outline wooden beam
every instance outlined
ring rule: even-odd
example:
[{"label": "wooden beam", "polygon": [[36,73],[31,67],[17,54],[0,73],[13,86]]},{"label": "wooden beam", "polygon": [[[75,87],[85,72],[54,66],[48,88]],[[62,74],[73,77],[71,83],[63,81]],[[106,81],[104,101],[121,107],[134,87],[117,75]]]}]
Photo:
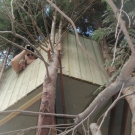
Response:
[{"label": "wooden beam", "polygon": [[[110,115],[110,119],[109,124],[108,135],[113,135],[114,127],[114,125],[116,114],[117,105],[111,110]],[[112,98],[112,102],[117,98],[118,94],[119,93],[115,94]]]},{"label": "wooden beam", "polygon": [[126,100],[124,100],[124,105],[123,110],[122,119],[121,130],[120,135],[126,135],[126,127],[128,123],[126,122],[128,122],[128,118],[129,106]]}]

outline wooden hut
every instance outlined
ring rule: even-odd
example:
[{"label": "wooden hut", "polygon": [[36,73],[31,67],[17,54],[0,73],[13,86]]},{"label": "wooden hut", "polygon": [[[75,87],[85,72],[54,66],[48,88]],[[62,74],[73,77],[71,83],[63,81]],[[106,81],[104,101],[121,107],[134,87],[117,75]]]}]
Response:
[{"label": "wooden hut", "polygon": [[[66,113],[69,114],[77,114],[83,111],[94,98],[93,91],[105,82],[105,79],[102,73],[94,63],[84,53],[77,44],[75,37],[76,36],[72,34],[68,34],[62,41],[63,49],[61,56],[62,56],[62,67],[64,86],[65,99]],[[25,70],[18,74],[17,75],[11,67],[5,71],[1,82],[0,83],[0,111],[7,110],[20,110],[39,111],[40,100],[42,88],[42,84],[46,73],[45,68],[43,63],[40,59],[36,59],[35,61],[28,66]],[[28,115],[17,112],[16,113],[12,112],[13,113],[1,114],[0,117],[0,133],[31,127],[37,125],[37,115]],[[100,66],[103,66],[104,62],[101,49],[98,43],[89,39],[90,38],[80,37],[81,42],[90,54],[96,61]],[[59,75],[58,76],[57,82],[56,99],[56,113],[62,113],[62,104],[60,88]],[[103,111],[107,106],[105,105],[101,111],[96,113],[94,117],[90,120],[94,122],[99,115],[103,113]],[[105,126],[103,126],[103,131],[104,135],[107,135],[108,126],[108,122],[109,118],[108,117],[105,123]],[[35,130],[34,130],[27,133],[26,134],[30,135],[34,135]],[[57,119],[57,123],[61,123],[64,121],[61,119]],[[48,56],[41,50],[42,55],[46,58]]]}]

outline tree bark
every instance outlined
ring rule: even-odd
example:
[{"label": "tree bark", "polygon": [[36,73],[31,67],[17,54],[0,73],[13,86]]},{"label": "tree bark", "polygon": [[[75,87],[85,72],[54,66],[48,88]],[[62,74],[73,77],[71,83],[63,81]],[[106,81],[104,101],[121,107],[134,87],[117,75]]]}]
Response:
[{"label": "tree bark", "polygon": [[57,49],[61,51],[62,51],[61,36],[62,36],[62,23],[63,25],[62,20],[62,16],[59,24],[58,39],[58,44],[59,42]]},{"label": "tree bark", "polygon": [[[58,61],[58,53],[54,53],[52,57],[53,61],[54,62],[50,62],[49,71],[50,78],[46,78],[46,76],[43,84],[43,90],[41,99],[40,112],[49,113],[54,113],[55,102],[55,98],[56,82],[57,77]],[[49,125],[53,125],[54,121],[54,116],[45,116],[39,115],[38,122],[38,126]],[[36,135],[46,135],[51,134],[51,130],[53,129],[45,128],[38,128],[37,133]]]},{"label": "tree bark", "polygon": [[[105,62],[105,63],[109,63],[111,61],[111,57],[109,53],[107,44],[106,43],[105,39],[103,39],[101,43],[101,44],[103,55]],[[115,66],[107,65],[105,68],[109,74],[109,76],[113,76],[112,75],[116,70]]]},{"label": "tree bark", "polygon": [[[52,47],[54,46],[55,38],[55,33],[56,17],[57,11],[55,11],[54,14],[52,24],[51,33],[50,37],[52,44],[51,48],[52,52],[51,58],[50,58],[51,60],[49,64],[50,64],[48,68],[49,76],[50,77],[45,77],[45,79],[43,83],[43,88],[40,107],[40,112],[50,113],[54,113],[55,101],[55,95],[56,85],[57,73],[59,61],[58,60],[58,52],[54,52],[53,48]],[[40,128],[40,126],[42,126],[53,125],[54,121],[54,116],[45,116],[39,115],[38,121],[38,125],[39,127],[37,131],[36,135],[50,135],[52,131],[51,130],[53,129],[49,128]]]},{"label": "tree bark", "polygon": [[50,37],[52,44],[52,46],[54,46],[55,40],[55,29],[56,19],[57,11],[55,9],[54,13],[52,25],[51,32],[51,37]]},{"label": "tree bark", "polygon": [[[92,124],[90,124],[91,133],[92,133],[92,135],[102,135],[100,130],[98,131],[98,127],[96,123],[92,123]],[[98,131],[98,132],[97,131]]]},{"label": "tree bark", "polygon": [[[125,97],[130,107],[130,108],[132,115],[132,122],[131,135],[135,135],[135,93],[129,96],[127,96]],[[124,89],[122,93],[125,95],[125,94],[129,94],[134,92],[134,88],[133,87],[129,87],[129,88]]]}]

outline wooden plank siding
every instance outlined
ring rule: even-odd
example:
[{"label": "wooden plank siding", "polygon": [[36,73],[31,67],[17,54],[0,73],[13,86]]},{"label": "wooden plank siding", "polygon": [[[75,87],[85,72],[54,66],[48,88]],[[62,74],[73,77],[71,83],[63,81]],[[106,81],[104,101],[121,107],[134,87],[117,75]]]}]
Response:
[{"label": "wooden plank siding", "polygon": [[70,34],[68,36],[68,46],[69,60],[68,65],[69,63],[69,76],[77,78],[81,78],[80,69],[79,63],[78,52],[76,45],[76,43],[75,36],[74,36]]},{"label": "wooden plank siding", "polygon": [[8,76],[7,75],[7,80],[5,80],[5,84],[4,85],[2,90],[1,88],[2,92],[1,90],[0,101],[0,108],[3,108],[3,104],[6,102],[4,101],[8,99],[6,99],[8,92],[8,88],[9,90],[10,91],[9,87],[10,89],[10,85],[12,82],[14,74],[13,69],[8,69],[10,70]]},{"label": "wooden plank siding", "polygon": [[[89,65],[86,66],[89,66],[92,72],[90,73],[92,73],[91,76],[91,77],[93,81],[93,83],[97,84],[101,84],[101,79],[99,75],[100,75],[100,73],[97,66],[95,64],[90,58],[89,61]],[[84,39],[86,47],[86,49],[90,54],[95,61],[98,61],[96,60],[96,56],[93,46],[92,41],[88,39]]]},{"label": "wooden plank siding", "polygon": [[[97,60],[97,61],[102,68],[103,68],[103,66],[104,60],[102,56],[101,58],[102,54],[101,47],[99,45],[96,41],[92,41],[95,52]],[[102,83],[104,83],[106,79],[105,78],[104,74],[100,71],[100,73],[102,77]],[[107,75],[107,74],[106,73],[106,75]]]},{"label": "wooden plank siding", "polygon": [[[80,67],[81,79],[89,82],[93,82],[93,78],[92,77],[91,78],[92,74],[89,64],[89,60],[86,54],[82,52],[82,51],[79,45],[77,45],[79,59]],[[86,50],[85,41],[84,43],[84,38],[82,37],[80,37],[80,41]]]},{"label": "wooden plank siding", "polygon": [[[36,59],[34,62],[27,66],[27,68],[23,71],[18,74],[15,73],[12,68],[9,68],[4,74],[2,79],[0,83],[0,110],[4,110],[10,106],[14,105],[15,103],[25,97],[29,93],[31,92],[39,86],[42,85],[46,72],[45,66],[43,62],[39,59]],[[76,40],[75,35],[71,34],[69,34],[65,36],[65,37],[62,41],[62,45],[63,47],[61,56],[62,58],[63,74],[68,76],[71,77],[85,81],[99,85],[103,84],[104,82],[104,77],[101,72],[98,68],[93,62],[93,61],[89,59],[86,55],[77,44]],[[85,49],[88,51],[95,61],[97,61],[100,65],[101,67],[104,63],[103,58],[100,47],[99,47],[98,43],[87,38],[81,37],[80,36],[80,40]],[[46,53],[42,50],[41,49],[41,53],[46,60],[48,58],[47,57]],[[56,39],[57,41],[57,36]]]},{"label": "wooden plank siding", "polygon": [[69,61],[69,57],[68,52],[69,54],[68,47],[68,38],[67,40],[68,36],[66,35],[64,39],[62,41],[62,56],[61,54],[62,62],[62,68],[63,66],[62,70],[63,74],[68,75],[69,75],[69,63],[68,65]]}]

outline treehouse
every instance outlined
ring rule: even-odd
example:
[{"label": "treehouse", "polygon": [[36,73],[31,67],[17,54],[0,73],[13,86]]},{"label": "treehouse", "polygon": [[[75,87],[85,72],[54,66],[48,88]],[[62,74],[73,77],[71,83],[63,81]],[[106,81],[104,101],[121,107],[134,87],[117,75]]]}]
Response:
[{"label": "treehouse", "polygon": [[[62,44],[63,48],[61,56],[62,67],[58,67],[62,69],[64,87],[64,99],[61,95],[60,72],[58,71],[57,83],[56,96],[56,113],[63,113],[62,103],[63,103],[62,99],[64,100],[65,112],[68,114],[76,114],[80,113],[85,110],[90,103],[94,98],[93,93],[99,86],[104,84],[105,78],[101,71],[98,68],[84,53],[77,44],[75,39],[75,35],[69,34],[63,39]],[[22,110],[33,111],[38,112],[39,110],[42,87],[43,82],[46,72],[45,67],[43,63],[40,59],[37,59],[32,63],[23,71],[18,74],[16,74],[14,70],[10,67],[5,71],[1,82],[0,83],[0,111],[7,110]],[[8,112],[0,115],[0,133],[21,129],[32,127],[37,125],[37,121],[38,115],[26,114],[19,112],[12,112]],[[101,49],[98,43],[89,39],[84,37],[80,37],[81,42],[87,50],[100,66],[103,66],[104,62]],[[109,106],[109,102],[103,106],[100,112],[96,112],[90,121],[92,122],[96,122],[98,117],[103,114],[105,109]],[[108,115],[101,129],[103,134],[107,135],[108,131],[109,121],[109,115]],[[56,118],[55,123],[64,123],[64,120],[61,118]],[[32,130],[28,132],[27,131],[26,135],[34,135],[35,131],[36,130]],[[41,50],[42,55],[47,58],[47,55]],[[66,119],[67,122],[70,122],[70,119]]]}]

